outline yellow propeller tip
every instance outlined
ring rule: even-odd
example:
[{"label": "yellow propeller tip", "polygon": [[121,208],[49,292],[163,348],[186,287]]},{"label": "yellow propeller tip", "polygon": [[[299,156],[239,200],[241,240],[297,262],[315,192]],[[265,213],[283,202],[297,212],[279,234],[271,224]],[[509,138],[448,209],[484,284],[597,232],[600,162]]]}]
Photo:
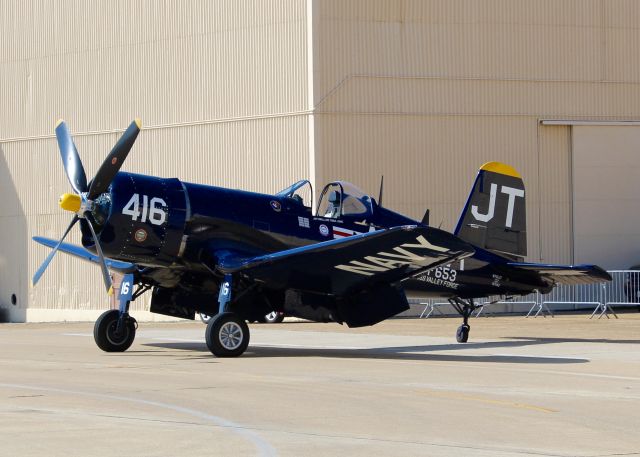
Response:
[{"label": "yellow propeller tip", "polygon": [[65,121],[62,119],[58,119],[55,125],[55,129],[56,128]]},{"label": "yellow propeller tip", "polygon": [[142,123],[141,119],[137,118],[134,121],[139,129],[143,128],[142,127]]},{"label": "yellow propeller tip", "polygon": [[108,295],[111,296],[113,295],[113,286],[111,286],[108,291]]}]

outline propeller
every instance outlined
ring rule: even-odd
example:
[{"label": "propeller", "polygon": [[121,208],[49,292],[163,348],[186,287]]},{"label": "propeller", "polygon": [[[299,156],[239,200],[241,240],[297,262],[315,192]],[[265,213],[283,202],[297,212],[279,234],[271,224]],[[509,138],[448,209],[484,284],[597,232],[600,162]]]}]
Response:
[{"label": "propeller", "polygon": [[76,147],[66,123],[61,119],[56,123],[55,131],[64,168],[72,188],[79,194],[87,191],[87,184],[86,175]]},{"label": "propeller", "polygon": [[37,283],[61,245],[73,226],[78,222],[79,218],[76,214],[67,229],[60,240],[41,265],[33,276],[32,283],[34,285]]},{"label": "propeller", "polygon": [[58,243],[37,270],[32,279],[32,286],[37,283],[73,226],[81,219],[88,219],[88,224],[100,261],[104,284],[108,293],[112,293],[112,282],[102,249],[93,226],[95,222],[92,212],[95,207],[94,200],[106,191],[126,159],[141,129],[141,121],[137,118],[128,127],[107,156],[88,186],[85,171],[67,125],[62,119],[56,123],[55,132],[65,172],[75,194],[63,194],[59,200],[59,204],[62,209],[75,213],[74,217]]},{"label": "propeller", "polygon": [[87,197],[90,201],[106,191],[127,157],[141,129],[141,121],[137,118],[129,126],[114,146],[109,154],[103,162],[91,183]]}]

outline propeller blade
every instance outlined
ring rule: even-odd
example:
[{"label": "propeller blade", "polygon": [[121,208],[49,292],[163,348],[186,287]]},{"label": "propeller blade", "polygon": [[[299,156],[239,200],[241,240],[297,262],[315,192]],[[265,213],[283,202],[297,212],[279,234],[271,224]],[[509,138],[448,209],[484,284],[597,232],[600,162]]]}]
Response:
[{"label": "propeller blade", "polygon": [[92,200],[106,191],[114,177],[121,167],[129,153],[140,131],[141,125],[141,121],[137,118],[129,126],[120,138],[102,164],[92,181],[88,195],[88,199]]},{"label": "propeller blade", "polygon": [[63,164],[68,178],[71,185],[77,194],[79,194],[87,191],[87,180],[85,172],[76,147],[74,143],[67,125],[63,120],[59,120],[55,128],[55,132],[58,143]]},{"label": "propeller blade", "polygon": [[101,268],[106,289],[108,294],[110,295],[113,293],[111,277],[100,245],[98,237],[97,237],[92,224],[93,218],[90,212],[85,212],[85,216],[87,219],[87,224],[92,234],[93,238],[99,258]]},{"label": "propeller blade", "polygon": [[76,214],[72,220],[72,221],[57,244],[44,261],[38,269],[34,275],[32,279],[32,286],[35,286],[46,269],[66,237],[72,228],[77,222],[78,222],[79,218]]}]

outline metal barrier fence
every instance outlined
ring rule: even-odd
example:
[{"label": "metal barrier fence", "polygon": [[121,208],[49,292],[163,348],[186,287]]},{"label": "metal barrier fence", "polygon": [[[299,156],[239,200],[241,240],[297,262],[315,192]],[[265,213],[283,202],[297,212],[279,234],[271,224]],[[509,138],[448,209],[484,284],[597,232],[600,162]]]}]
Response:
[{"label": "metal barrier fence", "polygon": [[[593,312],[589,315],[591,319],[597,314],[599,319],[604,316],[609,317],[609,313],[618,318],[613,306],[637,306],[640,311],[640,270],[611,270],[612,281],[608,283],[580,285],[558,285],[548,294],[542,295],[537,292],[524,296],[510,298],[492,297],[476,301],[479,306],[476,317],[482,314],[491,314],[490,308],[495,305],[510,305],[513,310],[523,305],[531,306],[524,317],[544,315],[553,316],[552,308],[556,310],[576,310],[594,306]],[[427,318],[435,314],[444,314],[441,308],[450,304],[439,299],[413,299],[409,303],[424,305],[420,318]],[[504,312],[509,309],[509,306],[503,306]]]}]

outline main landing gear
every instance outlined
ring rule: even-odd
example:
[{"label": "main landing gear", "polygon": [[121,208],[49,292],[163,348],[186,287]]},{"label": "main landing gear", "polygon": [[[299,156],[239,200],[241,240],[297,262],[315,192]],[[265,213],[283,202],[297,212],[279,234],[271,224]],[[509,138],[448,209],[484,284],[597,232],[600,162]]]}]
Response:
[{"label": "main landing gear", "polygon": [[237,357],[244,353],[248,346],[250,338],[250,334],[249,329],[244,319],[234,312],[230,312],[229,307],[231,300],[232,279],[231,275],[225,275],[224,280],[220,287],[219,298],[219,311],[217,315],[211,317],[208,322],[205,333],[205,338],[207,346],[212,353],[218,357]]},{"label": "main landing gear", "polygon": [[448,300],[449,302],[454,308],[463,318],[463,324],[456,330],[456,341],[459,343],[467,343],[470,331],[470,326],[468,323],[469,318],[474,311],[480,307],[474,304],[473,299],[464,300],[456,297]]},{"label": "main landing gear", "polygon": [[233,312],[223,312],[211,318],[207,326],[205,336],[207,346],[212,353],[218,357],[236,357],[244,353],[248,346],[250,337],[249,329],[245,321]]}]

